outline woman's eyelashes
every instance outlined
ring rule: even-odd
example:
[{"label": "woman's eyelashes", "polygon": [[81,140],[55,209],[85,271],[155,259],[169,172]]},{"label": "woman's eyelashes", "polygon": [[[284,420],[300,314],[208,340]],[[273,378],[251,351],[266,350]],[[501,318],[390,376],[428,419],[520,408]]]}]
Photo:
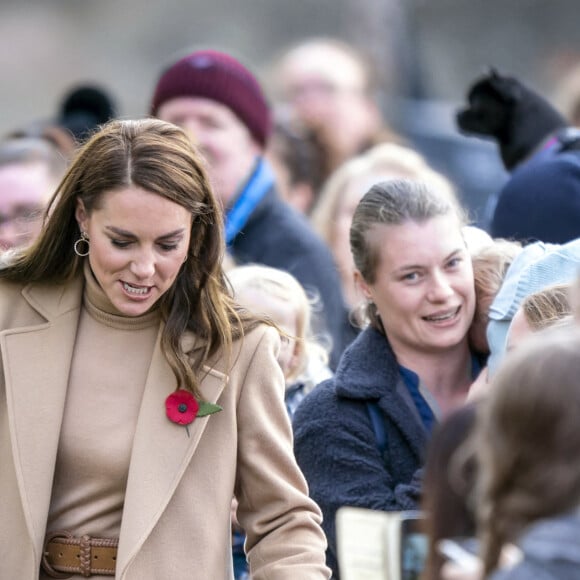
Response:
[{"label": "woman's eyelashes", "polygon": [[[406,282],[412,283],[416,283],[420,281],[423,277],[424,273],[418,270],[410,271],[400,276],[400,280]],[[461,265],[464,259],[460,256],[455,256],[448,260],[444,265],[446,270],[457,270]]]},{"label": "woman's eyelashes", "polygon": [[[157,242],[157,246],[164,252],[169,252],[177,249],[180,243],[177,242]],[[124,249],[128,248],[133,244],[137,242],[133,241],[117,239],[111,239],[111,244],[115,247],[120,249]]]},{"label": "woman's eyelashes", "polygon": [[131,242],[123,240],[113,239],[111,239],[111,244],[116,247],[121,249],[126,248],[131,244]]},{"label": "woman's eyelashes", "polygon": [[175,250],[179,247],[177,243],[167,243],[163,242],[165,243],[159,243],[159,246],[162,250],[167,252]]},{"label": "woman's eyelashes", "polygon": [[417,271],[412,271],[414,272],[409,272],[403,275],[401,279],[404,281],[409,282],[416,282],[418,281],[420,277],[420,273]]}]

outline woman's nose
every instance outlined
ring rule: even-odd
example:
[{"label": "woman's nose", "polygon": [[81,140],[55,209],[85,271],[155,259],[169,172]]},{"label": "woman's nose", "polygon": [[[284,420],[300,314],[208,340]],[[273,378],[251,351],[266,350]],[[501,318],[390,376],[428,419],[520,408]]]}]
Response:
[{"label": "woman's nose", "polygon": [[145,279],[151,277],[155,273],[156,263],[154,254],[150,252],[144,252],[137,256],[131,261],[130,269],[133,274],[140,279]]},{"label": "woman's nose", "polygon": [[433,301],[442,301],[447,299],[455,293],[450,282],[447,276],[443,273],[435,273],[431,284],[429,298]]}]

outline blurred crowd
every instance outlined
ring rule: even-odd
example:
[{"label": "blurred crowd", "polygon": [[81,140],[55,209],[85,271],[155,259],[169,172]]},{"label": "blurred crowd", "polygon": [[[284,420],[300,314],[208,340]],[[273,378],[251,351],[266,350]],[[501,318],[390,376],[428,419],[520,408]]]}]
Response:
[{"label": "blurred crowd", "polygon": [[[580,133],[579,124],[580,80],[570,77],[565,111],[519,79],[494,69],[473,79],[456,114],[456,134],[489,141],[506,178],[486,194],[487,216],[474,216],[457,175],[479,175],[466,156],[458,174],[442,173],[436,162],[407,135],[391,127],[380,107],[372,64],[354,47],[332,38],[310,38],[288,48],[272,64],[267,85],[235,55],[208,48],[177,56],[160,71],[156,85],[142,88],[151,95],[148,115],[182,128],[202,157],[213,191],[223,211],[225,247],[222,264],[230,294],[241,307],[273,321],[280,337],[278,360],[286,384],[285,405],[292,428],[295,459],[323,516],[322,526],[327,542],[326,563],[336,580],[341,575],[335,517],[343,505],[386,511],[421,511],[428,543],[424,569],[405,579],[580,579],[580,468],[576,457],[580,435],[580,329]],[[113,87],[82,85],[65,91],[52,119],[35,119],[0,139],[0,243],[3,253],[34,245],[51,216],[49,205],[81,147],[95,132],[118,116]],[[237,518],[238,498],[232,496],[231,517],[232,559],[236,579],[252,578],[244,530]],[[441,540],[477,539],[478,555],[467,568],[439,549]]]}]

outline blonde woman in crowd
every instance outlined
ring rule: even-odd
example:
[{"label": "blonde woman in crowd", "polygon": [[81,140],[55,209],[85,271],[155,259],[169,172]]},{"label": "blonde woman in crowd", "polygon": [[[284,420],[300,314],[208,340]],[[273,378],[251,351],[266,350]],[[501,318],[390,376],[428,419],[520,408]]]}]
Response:
[{"label": "blonde woman in crowd", "polygon": [[336,548],[335,515],[339,507],[346,505],[391,511],[415,509],[418,505],[425,448],[433,427],[440,419],[462,404],[481,365],[470,351],[467,335],[475,308],[475,295],[471,260],[462,234],[463,214],[449,195],[442,195],[432,183],[409,180],[392,180],[374,184],[356,207],[351,228],[351,245],[356,267],[356,278],[367,304],[367,326],[344,353],[334,377],[318,386],[301,403],[294,416],[295,453],[308,481],[311,495],[320,504],[324,516],[323,525],[329,541],[327,561],[335,576],[339,577]]},{"label": "blonde woman in crowd", "polygon": [[354,212],[363,195],[373,184],[390,179],[419,179],[428,182],[442,194],[454,197],[453,187],[445,178],[431,169],[421,155],[411,149],[391,143],[376,145],[363,154],[341,165],[328,179],[321,192],[316,206],[311,215],[311,221],[315,229],[331,249],[340,274],[344,296],[349,308],[357,307],[362,298],[354,282],[354,264],[350,248],[349,234]]}]

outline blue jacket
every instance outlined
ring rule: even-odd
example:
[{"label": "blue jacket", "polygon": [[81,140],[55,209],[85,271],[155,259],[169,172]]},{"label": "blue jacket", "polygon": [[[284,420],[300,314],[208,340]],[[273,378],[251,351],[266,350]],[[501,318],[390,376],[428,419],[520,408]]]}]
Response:
[{"label": "blue jacket", "polygon": [[331,361],[332,368],[336,368],[340,355],[352,337],[352,331],[348,328],[347,313],[337,270],[330,251],[309,225],[305,218],[281,200],[273,186],[256,207],[241,231],[233,239],[229,249],[237,263],[257,263],[285,270],[294,275],[309,293],[317,295],[321,299],[320,312],[323,328],[327,330],[333,342]]},{"label": "blue jacket", "polygon": [[[327,564],[332,568],[335,578],[339,578],[337,561],[335,523],[336,512],[340,506],[355,506],[388,511],[412,510],[418,507],[420,487],[420,469],[423,464],[428,434],[409,396],[407,388],[401,378],[397,361],[386,338],[373,328],[366,328],[344,353],[334,377],[320,384],[301,402],[294,416],[295,455],[308,482],[311,496],[321,507],[323,514],[323,527],[328,539]],[[383,457],[380,452],[367,407],[367,401],[377,401],[384,415],[388,447]]]}]

